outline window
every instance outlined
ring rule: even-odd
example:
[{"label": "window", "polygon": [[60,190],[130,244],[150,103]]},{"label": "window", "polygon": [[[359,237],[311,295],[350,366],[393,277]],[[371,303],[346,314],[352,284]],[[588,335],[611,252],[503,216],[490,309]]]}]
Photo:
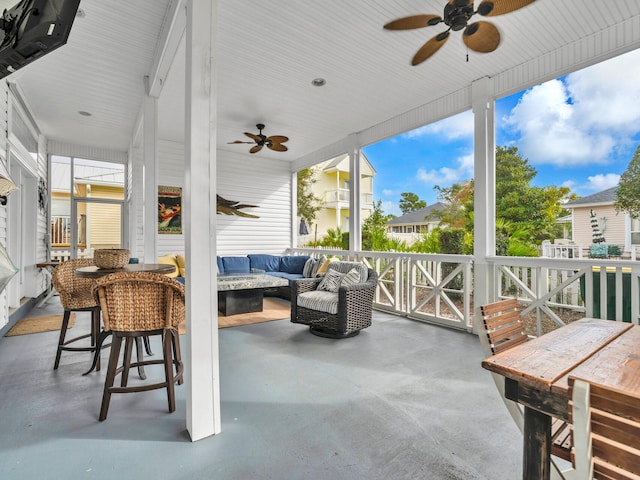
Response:
[{"label": "window", "polygon": [[631,241],[632,245],[640,245],[640,219],[631,219]]}]

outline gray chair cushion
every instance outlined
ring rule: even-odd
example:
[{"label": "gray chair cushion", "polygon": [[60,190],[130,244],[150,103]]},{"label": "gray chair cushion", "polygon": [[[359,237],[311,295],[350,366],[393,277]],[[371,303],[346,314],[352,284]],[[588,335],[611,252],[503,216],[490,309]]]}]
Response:
[{"label": "gray chair cushion", "polygon": [[338,293],[330,292],[322,290],[315,290],[313,291],[305,292],[298,295],[297,300],[297,305],[308,309],[330,313],[335,315],[338,311]]}]

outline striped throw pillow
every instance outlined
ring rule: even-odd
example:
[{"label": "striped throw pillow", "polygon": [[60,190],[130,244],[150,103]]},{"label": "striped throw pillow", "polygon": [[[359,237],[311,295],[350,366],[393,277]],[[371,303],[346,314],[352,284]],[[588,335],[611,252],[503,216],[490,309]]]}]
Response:
[{"label": "striped throw pillow", "polygon": [[353,268],[343,276],[341,280],[340,287],[347,287],[355,284],[360,283],[360,273],[357,268]]},{"label": "striped throw pillow", "polygon": [[317,288],[317,290],[324,290],[330,292],[337,292],[340,286],[341,281],[344,275],[344,274],[332,269],[333,270],[329,270],[320,283]]},{"label": "striped throw pillow", "polygon": [[303,268],[303,277],[308,278],[314,277],[313,272],[316,267],[317,260],[313,258],[310,257],[305,263],[304,267]]}]

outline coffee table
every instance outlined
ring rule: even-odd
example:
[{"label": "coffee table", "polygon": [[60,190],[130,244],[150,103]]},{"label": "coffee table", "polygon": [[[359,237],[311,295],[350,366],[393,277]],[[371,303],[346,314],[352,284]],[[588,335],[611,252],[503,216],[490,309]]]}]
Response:
[{"label": "coffee table", "polygon": [[218,309],[224,316],[234,315],[243,313],[260,312],[263,310],[264,289],[273,287],[288,286],[290,280],[263,273],[250,273],[246,274],[230,274],[218,275],[217,279],[218,301]]}]

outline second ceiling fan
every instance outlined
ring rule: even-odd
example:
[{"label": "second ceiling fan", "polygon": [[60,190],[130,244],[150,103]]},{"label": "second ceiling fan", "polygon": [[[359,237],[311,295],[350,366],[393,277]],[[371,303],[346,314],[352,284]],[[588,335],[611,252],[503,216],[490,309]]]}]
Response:
[{"label": "second ceiling fan", "polygon": [[502,15],[524,7],[534,2],[536,0],[485,0],[480,2],[478,9],[474,10],[473,0],[449,0],[445,6],[443,16],[431,14],[416,15],[400,18],[384,25],[385,30],[407,30],[433,26],[443,23],[449,27],[447,30],[436,35],[429,40],[417,51],[412,60],[412,65],[418,65],[429,58],[439,50],[449,38],[451,30],[456,31],[464,29],[463,36],[463,41],[468,48],[477,52],[486,53],[496,50],[500,42],[500,35],[498,30],[492,23],[485,21],[469,23],[470,18],[477,14],[488,17]]},{"label": "second ceiling fan", "polygon": [[267,136],[262,133],[262,131],[265,127],[264,123],[255,125],[259,131],[258,135],[248,132],[243,133],[254,141],[252,142],[238,140],[231,142],[227,142],[230,144],[256,144],[248,151],[252,154],[259,152],[264,146],[275,151],[284,152],[288,150],[286,146],[282,144],[288,141],[289,137],[278,135]]}]

